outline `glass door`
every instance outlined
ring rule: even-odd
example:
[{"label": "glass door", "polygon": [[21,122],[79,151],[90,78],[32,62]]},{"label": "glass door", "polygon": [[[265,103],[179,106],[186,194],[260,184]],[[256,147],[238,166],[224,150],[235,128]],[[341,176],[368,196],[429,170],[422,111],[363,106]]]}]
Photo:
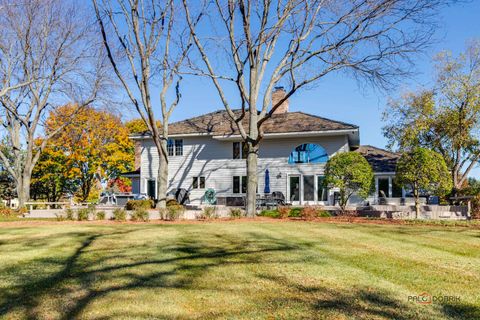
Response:
[{"label": "glass door", "polygon": [[315,192],[314,175],[303,175],[303,196],[302,203],[305,204],[314,204],[315,200]]},{"label": "glass door", "polygon": [[289,176],[289,186],[288,184],[289,190],[289,201],[293,204],[299,204],[300,202],[300,176]]},{"label": "glass door", "polygon": [[320,204],[328,205],[329,203],[329,192],[328,188],[325,187],[324,182],[324,176],[317,175],[317,202],[322,203]]}]

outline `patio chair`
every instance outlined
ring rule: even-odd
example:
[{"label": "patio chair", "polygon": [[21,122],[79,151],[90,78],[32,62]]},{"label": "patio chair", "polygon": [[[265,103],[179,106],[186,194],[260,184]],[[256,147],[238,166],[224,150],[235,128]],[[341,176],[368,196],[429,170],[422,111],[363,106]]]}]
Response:
[{"label": "patio chair", "polygon": [[380,190],[380,196],[378,200],[379,205],[385,205],[389,204],[387,202],[387,197],[384,191],[382,190]]},{"label": "patio chair", "polygon": [[180,188],[176,188],[178,189],[174,190],[174,197],[177,202],[182,205],[188,204],[190,202],[189,195],[190,195],[188,191],[186,189]]},{"label": "patio chair", "polygon": [[290,205],[290,204],[286,202],[286,199],[283,193],[279,191],[274,191],[272,194],[272,198],[276,200],[278,206],[279,205]]}]

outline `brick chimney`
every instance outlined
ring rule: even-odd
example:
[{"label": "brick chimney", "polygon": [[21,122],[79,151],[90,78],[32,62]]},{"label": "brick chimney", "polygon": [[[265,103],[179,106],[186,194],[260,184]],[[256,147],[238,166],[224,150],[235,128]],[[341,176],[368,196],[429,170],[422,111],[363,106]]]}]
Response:
[{"label": "brick chimney", "polygon": [[[272,93],[272,98],[271,96],[272,103],[272,107],[276,105],[279,101],[285,97],[286,93],[286,92],[282,86],[277,86],[279,87],[275,87],[274,91]],[[289,102],[287,98],[275,111],[274,114],[278,114],[287,113],[289,108]]]},{"label": "brick chimney", "polygon": [[134,159],[134,170],[136,170],[140,169],[141,165],[141,142],[137,140],[135,140],[134,151],[135,154]]}]

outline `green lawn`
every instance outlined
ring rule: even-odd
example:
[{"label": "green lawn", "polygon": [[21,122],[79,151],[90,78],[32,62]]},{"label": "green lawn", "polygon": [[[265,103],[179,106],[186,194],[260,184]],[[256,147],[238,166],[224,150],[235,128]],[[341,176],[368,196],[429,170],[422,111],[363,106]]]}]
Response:
[{"label": "green lawn", "polygon": [[[480,230],[459,227],[312,223],[298,222],[222,222],[187,224],[113,224],[43,222],[36,224],[3,223],[0,230],[0,317],[8,319],[153,319],[208,319],[212,318],[245,319],[351,319],[429,319],[442,318],[471,319],[480,318]],[[423,292],[436,296],[458,296],[459,302],[438,301],[426,306],[408,301],[408,297]]]}]

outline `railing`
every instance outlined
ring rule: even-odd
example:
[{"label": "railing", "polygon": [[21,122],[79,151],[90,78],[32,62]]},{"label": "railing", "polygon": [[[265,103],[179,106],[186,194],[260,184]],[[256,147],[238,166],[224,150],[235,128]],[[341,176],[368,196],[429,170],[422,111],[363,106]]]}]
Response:
[{"label": "railing", "polygon": [[[59,207],[62,209],[66,209],[66,208],[71,206],[80,207],[88,206],[90,204],[88,203],[82,203],[62,202],[26,202],[24,205],[28,207],[29,211],[36,210],[48,210],[52,209],[52,206]],[[43,206],[46,208],[42,209],[34,209],[34,206]]]}]

